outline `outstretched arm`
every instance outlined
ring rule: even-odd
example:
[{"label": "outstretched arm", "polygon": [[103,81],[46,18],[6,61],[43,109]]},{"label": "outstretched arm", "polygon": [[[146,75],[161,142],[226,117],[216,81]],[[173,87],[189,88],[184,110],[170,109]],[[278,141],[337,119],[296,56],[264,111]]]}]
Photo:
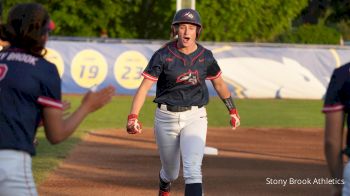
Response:
[{"label": "outstretched arm", "polygon": [[85,95],[80,106],[75,110],[75,112],[65,119],[63,119],[63,111],[59,109],[51,107],[44,107],[43,112],[43,120],[46,137],[52,144],[56,144],[61,142],[68,138],[85,118],[89,114],[101,108],[109,102],[114,94],[116,88],[109,86],[97,92],[92,92],[90,91],[87,93]]}]

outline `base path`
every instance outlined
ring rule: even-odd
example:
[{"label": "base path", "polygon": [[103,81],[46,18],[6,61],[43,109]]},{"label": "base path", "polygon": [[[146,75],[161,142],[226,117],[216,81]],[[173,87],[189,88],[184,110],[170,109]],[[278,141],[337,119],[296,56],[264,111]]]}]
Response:
[{"label": "base path", "polygon": [[[207,146],[214,147],[219,150],[219,155],[205,155],[203,162],[203,185],[205,196],[260,195],[330,195],[329,175],[325,164],[323,152],[323,133],[321,129],[251,129],[241,128],[235,131],[228,129],[212,129],[208,129]],[[51,196],[85,196],[89,195],[110,196],[156,196],[158,192],[158,174],[160,167],[160,163],[154,138],[153,130],[147,128],[142,134],[130,135],[123,130],[107,130],[89,133],[83,140],[69,155],[66,160],[39,185],[38,190],[40,195]],[[172,196],[182,196],[184,192],[182,169],[178,179],[172,186]]]}]

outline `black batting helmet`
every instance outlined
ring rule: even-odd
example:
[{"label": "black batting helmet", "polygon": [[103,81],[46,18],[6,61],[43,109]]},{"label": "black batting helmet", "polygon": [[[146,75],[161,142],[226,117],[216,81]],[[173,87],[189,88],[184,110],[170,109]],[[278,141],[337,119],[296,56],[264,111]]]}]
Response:
[{"label": "black batting helmet", "polygon": [[198,27],[197,30],[197,38],[198,38],[202,27],[201,20],[201,18],[198,12],[195,10],[189,8],[185,8],[180,10],[175,13],[172,23],[173,36],[175,36],[177,33],[176,29],[174,26],[179,24],[182,23],[188,23],[196,25]]}]

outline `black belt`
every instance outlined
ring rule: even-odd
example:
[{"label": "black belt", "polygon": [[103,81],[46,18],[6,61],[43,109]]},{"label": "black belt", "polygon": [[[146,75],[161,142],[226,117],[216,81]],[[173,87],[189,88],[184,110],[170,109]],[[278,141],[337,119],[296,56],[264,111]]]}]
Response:
[{"label": "black belt", "polygon": [[[162,109],[161,108],[161,106],[164,105],[167,111],[176,112],[182,112],[186,111],[191,110],[193,106],[174,106],[162,104],[158,103],[158,108]],[[198,108],[204,107],[202,106],[198,106]]]}]

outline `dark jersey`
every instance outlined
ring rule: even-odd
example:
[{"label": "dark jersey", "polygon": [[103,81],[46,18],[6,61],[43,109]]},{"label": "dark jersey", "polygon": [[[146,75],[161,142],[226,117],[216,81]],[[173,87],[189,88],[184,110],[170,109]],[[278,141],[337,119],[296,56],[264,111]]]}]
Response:
[{"label": "dark jersey", "polygon": [[33,155],[35,151],[33,144],[34,139],[38,125],[41,119],[43,107],[53,107],[62,109],[61,98],[61,83],[59,75],[55,65],[42,58],[33,56],[25,53],[21,49],[10,48],[7,50],[0,52],[0,149],[12,149],[25,151]]},{"label": "dark jersey", "polygon": [[350,63],[347,64],[334,70],[328,87],[324,104],[323,112],[329,112],[343,110],[347,115],[348,136],[347,143],[349,147],[350,145],[350,139],[349,135],[350,123],[350,117],[348,114],[350,110]]},{"label": "dark jersey", "polygon": [[187,55],[179,51],[176,45],[176,40],[167,44],[156,52],[152,57],[146,68],[142,74],[145,78],[153,81],[157,81],[156,97],[154,102],[178,106],[202,106],[207,104],[209,100],[209,93],[205,81],[206,79],[210,80],[218,78],[221,74],[221,71],[211,51],[198,44],[197,50],[192,53]]}]

